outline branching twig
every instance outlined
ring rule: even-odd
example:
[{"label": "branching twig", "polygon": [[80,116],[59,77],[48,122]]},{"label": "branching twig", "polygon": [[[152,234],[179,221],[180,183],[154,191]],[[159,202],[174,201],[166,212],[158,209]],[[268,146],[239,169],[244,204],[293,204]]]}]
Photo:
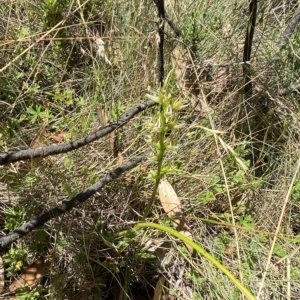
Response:
[{"label": "branching twig", "polygon": [[104,176],[96,183],[85,190],[81,192],[74,197],[72,199],[60,202],[57,206],[34,219],[25,223],[20,227],[6,235],[0,238],[0,252],[4,251],[7,246],[13,242],[26,235],[32,231],[42,226],[47,222],[52,219],[57,217],[69,211],[73,208],[81,204],[93,195],[100,189],[102,188],[108,183],[112,181],[118,177],[123,173],[137,166],[145,157],[144,155],[140,155],[135,157],[113,170],[109,172]]},{"label": "branching twig", "polygon": [[180,30],[170,18],[166,12],[164,6],[164,1],[162,0],[153,0],[155,4],[156,5],[158,10],[158,14],[159,18],[161,18],[165,19],[168,24],[174,32],[175,33],[177,38],[181,36],[181,32]]},{"label": "branching twig", "polygon": [[[246,62],[250,61],[252,46],[255,27],[256,22],[257,10],[257,4],[258,0],[251,0],[249,7],[250,15],[250,17],[248,23],[245,41],[244,48],[243,61]],[[250,67],[247,63],[243,64],[244,87],[245,96],[249,98],[252,94],[252,85]]]},{"label": "branching twig", "polygon": [[14,152],[0,152],[0,165],[4,165],[10,163],[22,160],[25,160],[38,157],[45,157],[49,156],[68,152],[82,147],[94,141],[107,135],[114,130],[123,126],[138,113],[157,104],[154,100],[150,100],[144,103],[143,103],[131,108],[121,116],[119,120],[108,125],[103,127],[94,133],[90,134],[85,137],[72,142],[32,149],[23,150]]},{"label": "branching twig", "polygon": [[179,28],[175,24],[169,17],[165,11],[165,19],[168,24],[172,29],[176,35],[177,39],[178,38],[181,36],[181,32]]},{"label": "branching twig", "polygon": [[280,41],[280,45],[284,45],[287,44],[288,41],[291,35],[292,35],[300,21],[300,7],[298,7],[295,12],[293,16],[289,22],[286,28],[282,34],[281,37]]}]

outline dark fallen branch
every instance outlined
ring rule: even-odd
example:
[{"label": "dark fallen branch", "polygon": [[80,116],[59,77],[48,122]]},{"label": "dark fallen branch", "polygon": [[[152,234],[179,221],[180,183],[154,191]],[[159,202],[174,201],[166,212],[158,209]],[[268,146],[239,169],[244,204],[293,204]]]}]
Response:
[{"label": "dark fallen branch", "polygon": [[135,106],[131,108],[122,115],[118,121],[113,122],[108,125],[101,128],[97,132],[92,133],[85,137],[72,142],[49,146],[32,149],[28,149],[14,152],[0,152],[0,165],[3,165],[17,161],[40,157],[46,157],[51,155],[55,155],[68,152],[82,147],[86,145],[107,135],[114,130],[123,126],[131,119],[136,115],[142,111],[148,108],[155,106],[157,104],[154,100],[150,100],[146,102]]},{"label": "dark fallen branch", "polygon": [[81,192],[74,197],[72,199],[60,202],[57,206],[34,219],[25,223],[20,227],[6,235],[0,238],[0,252],[3,252],[7,246],[8,246],[13,242],[26,235],[32,231],[42,226],[47,222],[52,219],[57,217],[69,211],[73,208],[76,207],[84,202],[88,199],[107,184],[117,178],[123,173],[137,166],[145,157],[144,155],[140,155],[135,157],[113,170],[109,172],[104,176],[96,183],[85,190]]},{"label": "dark fallen branch", "polygon": [[[249,6],[249,11],[250,15],[247,27],[246,36],[244,46],[243,61],[246,62],[250,61],[252,48],[254,34],[256,22],[257,12],[257,0],[251,0]],[[252,85],[251,74],[250,65],[244,62],[243,66],[244,88],[244,92],[246,97],[251,97],[252,93]]]},{"label": "dark fallen branch", "polygon": [[289,39],[295,30],[300,21],[300,7],[298,7],[295,12],[293,16],[289,22],[286,28],[282,34],[280,40],[280,45],[286,45]]}]

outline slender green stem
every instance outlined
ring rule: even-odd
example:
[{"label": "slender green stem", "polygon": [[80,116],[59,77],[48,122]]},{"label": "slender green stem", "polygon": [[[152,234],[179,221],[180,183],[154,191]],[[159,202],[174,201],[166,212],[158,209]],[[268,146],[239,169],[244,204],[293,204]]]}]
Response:
[{"label": "slender green stem", "polygon": [[[144,221],[147,217],[153,205],[158,188],[160,180],[159,176],[157,176],[157,179],[156,179],[154,187],[152,193],[151,198],[146,208],[143,216],[141,220],[142,221]],[[158,165],[158,169],[159,171],[159,167]]]},{"label": "slender green stem", "polygon": [[156,176],[155,183],[152,193],[151,198],[146,208],[143,216],[141,220],[142,221],[144,221],[147,217],[152,207],[155,200],[155,196],[156,196],[159,185],[162,175],[162,170],[164,154],[166,150],[165,142],[164,142],[166,130],[166,119],[164,115],[163,108],[162,106],[161,108],[160,119],[161,123],[161,127],[159,139],[159,146],[157,150],[158,151],[157,156],[158,163]]}]

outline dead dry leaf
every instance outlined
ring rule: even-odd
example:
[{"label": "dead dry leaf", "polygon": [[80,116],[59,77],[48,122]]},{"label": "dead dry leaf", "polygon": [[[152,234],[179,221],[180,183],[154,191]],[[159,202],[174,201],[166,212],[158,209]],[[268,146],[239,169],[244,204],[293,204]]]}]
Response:
[{"label": "dead dry leaf", "polygon": [[154,295],[152,299],[155,300],[160,300],[162,295],[163,290],[163,286],[165,282],[165,278],[161,275],[156,284]]},{"label": "dead dry leaf", "polygon": [[124,159],[123,155],[119,152],[118,151],[117,158],[118,164],[121,165],[124,163]]},{"label": "dead dry leaf", "polygon": [[223,38],[226,39],[230,38],[232,35],[234,31],[233,27],[232,26],[228,21],[227,23],[223,24],[222,29]]},{"label": "dead dry leaf", "polygon": [[9,287],[9,292],[15,292],[22,285],[28,286],[30,288],[34,287],[44,275],[46,270],[50,266],[50,262],[46,262],[44,257],[41,257],[32,263]]},{"label": "dead dry leaf", "polygon": [[56,142],[61,142],[64,138],[67,133],[63,131],[59,131],[54,135],[50,137]]},{"label": "dead dry leaf", "polygon": [[99,106],[96,109],[97,116],[100,124],[100,126],[106,126],[108,123],[108,117],[106,113],[103,105]]},{"label": "dead dry leaf", "polygon": [[161,203],[164,210],[170,218],[172,218],[177,215],[180,215],[182,212],[181,203],[175,191],[167,179],[162,179],[159,185],[159,190],[158,188],[159,194],[159,198]]},{"label": "dead dry leaf", "polygon": [[[178,231],[189,239],[193,240],[192,235],[189,230],[189,227],[187,226],[185,218],[183,214],[182,209],[181,202],[172,186],[167,179],[162,179],[159,185],[159,198],[163,208],[166,213],[167,213],[168,217],[172,219],[175,227]],[[193,253],[193,248],[186,244],[187,249],[191,253]]]},{"label": "dead dry leaf", "polygon": [[[109,122],[108,116],[107,116],[104,105],[100,105],[102,106],[98,106],[96,109],[97,116],[101,127],[106,126]],[[114,131],[108,134],[109,145],[114,154],[114,157],[118,157],[118,151],[116,151],[115,143],[116,135]]]},{"label": "dead dry leaf", "polygon": [[97,50],[98,55],[102,58],[103,58],[106,63],[111,66],[112,64],[106,55],[105,50],[105,42],[100,37],[96,37],[98,38],[95,38],[95,42]]}]

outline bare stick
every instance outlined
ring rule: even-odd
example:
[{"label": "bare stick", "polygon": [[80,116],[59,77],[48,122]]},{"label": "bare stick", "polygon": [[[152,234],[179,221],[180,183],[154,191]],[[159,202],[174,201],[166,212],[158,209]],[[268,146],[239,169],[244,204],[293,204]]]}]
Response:
[{"label": "bare stick", "polygon": [[144,103],[143,103],[131,108],[121,116],[119,120],[101,128],[97,131],[86,136],[86,137],[67,143],[37,148],[33,149],[29,149],[13,152],[0,152],[0,165],[4,165],[10,163],[22,160],[25,160],[38,157],[45,157],[49,156],[68,152],[82,147],[94,141],[107,135],[114,130],[123,126],[131,119],[137,114],[146,109],[158,104],[154,101],[150,100]]},{"label": "bare stick", "polygon": [[162,87],[164,82],[164,53],[163,49],[164,45],[164,37],[165,19],[165,15],[164,0],[154,0],[155,5],[157,6],[158,12],[159,21],[158,21],[157,44],[157,66],[158,82],[160,87]]},{"label": "bare stick", "polygon": [[[257,0],[251,0],[249,7],[250,15],[250,17],[248,23],[245,41],[244,46],[243,61],[245,62],[250,61],[254,33],[256,21],[257,11]],[[244,88],[245,96],[250,97],[252,94],[252,83],[251,76],[250,67],[246,62],[243,66],[244,84]]]},{"label": "bare stick", "polygon": [[109,172],[105,175],[96,183],[79,193],[71,199],[60,202],[57,206],[53,208],[41,215],[36,218],[29,221],[25,223],[21,226],[8,234],[0,238],[0,252],[3,252],[7,246],[36,229],[42,226],[47,222],[52,219],[57,217],[69,211],[73,208],[83,203],[108,183],[119,177],[123,173],[137,166],[145,157],[144,155],[140,155],[135,157],[121,165],[115,169]]}]

